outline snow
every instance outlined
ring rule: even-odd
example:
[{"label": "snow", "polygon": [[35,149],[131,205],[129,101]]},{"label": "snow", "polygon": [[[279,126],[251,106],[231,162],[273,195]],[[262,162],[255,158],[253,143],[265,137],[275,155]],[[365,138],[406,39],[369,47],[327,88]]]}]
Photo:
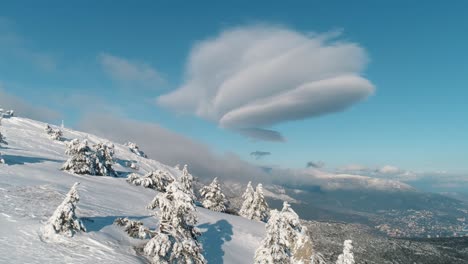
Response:
[{"label": "snow", "polygon": [[[92,135],[63,128],[64,142],[51,140],[44,131],[45,123],[23,118],[13,117],[2,120],[1,130],[10,145],[2,146],[1,151],[6,164],[0,164],[0,263],[143,263],[147,261],[135,247],[141,248],[147,240],[131,239],[120,226],[112,224],[117,217],[125,217],[143,222],[147,226],[154,229],[157,225],[157,218],[153,217],[154,211],[148,210],[144,207],[158,194],[154,190],[132,185],[125,181],[125,176],[133,172],[142,175],[155,170],[165,170],[179,178],[181,171],[153,160],[145,158],[134,153],[126,146],[115,142],[115,169],[122,177],[115,177],[76,175],[60,170],[61,166],[68,158],[65,154],[65,142],[75,138],[86,139],[92,144],[110,141]],[[202,231],[200,240],[204,248],[204,255],[209,263],[252,263],[255,252],[265,234],[263,223],[258,222],[197,207],[199,218],[198,228]],[[72,238],[64,236],[58,241],[54,242],[43,239],[41,231],[47,220],[64,199],[66,193],[75,182],[80,182],[78,189],[80,197],[76,212],[88,231],[76,233]],[[136,162],[140,168],[137,172],[125,166],[126,161]]]}]

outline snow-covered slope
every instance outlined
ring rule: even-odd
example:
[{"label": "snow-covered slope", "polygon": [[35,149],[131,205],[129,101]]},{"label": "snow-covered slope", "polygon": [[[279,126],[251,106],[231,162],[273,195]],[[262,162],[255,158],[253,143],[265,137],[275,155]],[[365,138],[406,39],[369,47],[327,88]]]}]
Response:
[{"label": "snow-covered slope", "polygon": [[[155,195],[155,191],[131,185],[126,182],[124,177],[119,178],[81,175],[73,175],[59,170],[67,158],[64,152],[66,143],[50,140],[44,130],[45,124],[25,118],[14,117],[2,120],[1,130],[9,144],[0,150],[7,164],[0,164],[0,263],[146,263],[145,258],[138,254],[135,248],[144,244],[144,240],[132,239],[112,222],[118,217],[128,217],[142,221],[148,226],[154,228],[157,224],[157,218],[153,217],[153,212],[144,208]],[[203,232],[201,239],[204,249],[204,254],[209,263],[251,263],[256,249],[264,235],[264,224],[252,221],[236,216],[214,212],[198,207],[199,227]],[[41,228],[60,203],[71,186],[77,181],[81,182],[79,189],[81,199],[78,205],[77,215],[82,218],[87,229],[87,233],[80,233],[71,238],[65,238],[59,242],[47,242],[41,238]],[[117,164],[113,167],[123,175],[135,171],[120,165],[129,160],[136,161],[140,169],[135,173],[142,174],[152,170],[164,169],[178,176],[179,171],[151,159],[146,159],[134,154],[125,146],[114,142]],[[90,143],[107,142],[107,140],[88,134],[65,129],[64,136],[67,140],[75,138],[88,139]]]}]

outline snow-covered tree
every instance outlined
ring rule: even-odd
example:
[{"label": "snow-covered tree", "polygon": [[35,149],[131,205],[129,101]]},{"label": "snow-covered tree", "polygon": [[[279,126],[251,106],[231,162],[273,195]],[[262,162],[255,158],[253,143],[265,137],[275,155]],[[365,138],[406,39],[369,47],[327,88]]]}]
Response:
[{"label": "snow-covered tree", "polygon": [[214,178],[211,184],[202,188],[200,191],[203,200],[202,203],[204,207],[213,211],[222,212],[226,211],[226,201],[227,203],[225,196],[222,192],[221,187],[217,180],[217,178]]},{"label": "snow-covered tree", "polygon": [[180,178],[180,182],[186,193],[188,193],[194,200],[195,198],[195,196],[193,188],[193,177],[188,171],[188,165],[184,165],[184,167],[182,171],[182,175]]},{"label": "snow-covered tree", "polygon": [[65,162],[66,163],[62,166],[62,170],[68,171],[72,173],[81,174],[85,174],[96,175],[96,157],[95,153],[88,145],[88,141],[86,140],[80,141],[79,139],[75,139],[67,144],[67,148],[65,153],[71,157]]},{"label": "snow-covered tree", "polygon": [[138,145],[136,143],[130,142],[128,142],[124,144],[126,146],[135,154],[142,157],[147,158],[147,156],[144,152],[140,150]]},{"label": "snow-covered tree", "polygon": [[14,111],[12,110],[6,110],[2,108],[0,108],[0,117],[5,118],[9,118],[14,116]]},{"label": "snow-covered tree", "polygon": [[205,264],[206,261],[202,254],[202,248],[197,239],[200,234],[196,229],[197,218],[195,214],[196,210],[193,198],[185,192],[185,188],[177,181],[173,181],[167,188],[165,193],[162,192],[158,194],[149,206],[149,208],[160,207],[159,213],[160,223],[155,235],[144,247],[144,253],[150,257],[153,263],[164,264],[170,264],[174,263],[179,264],[185,263],[196,264]]},{"label": "snow-covered tree", "polygon": [[145,188],[149,188],[154,189],[161,192],[165,192],[167,187],[170,183],[174,182],[174,177],[166,171],[158,170],[147,173],[141,177],[134,173],[130,174],[127,179],[127,182],[139,186],[144,186]]},{"label": "snow-covered tree", "polygon": [[352,244],[352,240],[345,240],[344,243],[343,249],[343,253],[339,255],[337,260],[336,264],[353,264],[355,263],[354,259],[354,255],[352,251],[353,247]]},{"label": "snow-covered tree", "polygon": [[77,191],[77,187],[80,183],[75,183],[67,194],[65,198],[61,204],[57,208],[53,214],[47,222],[44,230],[44,234],[46,237],[50,237],[55,234],[63,234],[67,235],[71,237],[77,232],[86,231],[86,229],[82,222],[78,219],[75,212],[77,204],[79,200],[79,196]]},{"label": "snow-covered tree", "polygon": [[[0,149],[2,144],[7,145],[8,145],[8,144],[5,138],[1,132],[0,133]],[[5,161],[2,157],[1,151],[0,153],[0,164],[4,164],[5,162]]]},{"label": "snow-covered tree", "polygon": [[268,220],[269,214],[269,207],[265,199],[263,191],[263,187],[262,184],[258,184],[255,190],[254,196],[251,209],[249,215],[246,217],[254,220],[266,222]]},{"label": "snow-covered tree", "polygon": [[[271,216],[266,225],[266,237],[262,240],[260,248],[257,249],[255,256],[254,263],[263,264],[286,263],[303,263],[311,259],[312,252],[310,240],[308,238],[306,234],[306,229],[301,225],[299,217],[292,209],[288,203],[284,202],[283,208],[281,211],[273,210],[271,212]],[[308,251],[306,250],[305,246],[310,247]]]},{"label": "snow-covered tree", "polygon": [[59,129],[58,128],[56,129],[52,128],[50,125],[46,124],[45,130],[47,134],[48,134],[51,139],[60,141],[63,140],[63,132]]},{"label": "snow-covered tree", "polygon": [[242,206],[239,212],[239,215],[244,217],[247,218],[252,219],[249,217],[252,217],[254,215],[252,210],[255,192],[252,186],[250,181],[249,181],[246,189],[243,195],[242,194],[243,201]]},{"label": "snow-covered tree", "polygon": [[153,237],[154,236],[154,232],[150,231],[147,227],[145,227],[141,221],[137,221],[131,220],[127,218],[118,218],[113,222],[117,225],[123,227],[125,232],[130,236],[134,238],[144,239],[148,239]]},{"label": "snow-covered tree", "polygon": [[113,160],[114,150],[114,146],[111,144],[99,143],[95,145],[94,146],[95,150],[96,162],[96,175],[107,176],[117,176],[117,172],[113,169],[114,159]]},{"label": "snow-covered tree", "polygon": [[134,170],[139,170],[139,166],[138,166],[137,162],[133,161],[126,161],[125,164],[125,166],[130,168]]}]

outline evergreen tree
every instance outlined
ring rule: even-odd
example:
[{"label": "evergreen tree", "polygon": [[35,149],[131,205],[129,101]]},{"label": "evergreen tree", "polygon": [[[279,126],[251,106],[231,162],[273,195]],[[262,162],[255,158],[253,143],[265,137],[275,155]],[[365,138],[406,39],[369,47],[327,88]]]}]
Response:
[{"label": "evergreen tree", "polygon": [[202,188],[200,191],[200,193],[203,199],[202,203],[204,207],[213,211],[222,212],[226,211],[226,200],[225,196],[222,192],[221,187],[217,180],[217,178],[214,178],[211,184]]},{"label": "evergreen tree", "polygon": [[77,217],[75,212],[77,203],[79,200],[79,196],[77,191],[77,187],[80,183],[75,183],[70,190],[61,204],[57,208],[53,214],[49,219],[46,224],[45,229],[45,233],[46,237],[50,237],[54,234],[63,234],[67,235],[71,237],[77,232],[86,231],[86,230],[83,224]]},{"label": "evergreen tree", "polygon": [[354,259],[354,255],[352,251],[353,247],[352,244],[352,240],[345,240],[344,242],[343,253],[339,255],[337,260],[336,264],[353,264],[355,263]]},{"label": "evergreen tree", "polygon": [[113,157],[114,153],[114,146],[109,144],[99,143],[95,145],[94,146],[95,150],[96,162],[96,175],[107,176],[117,176],[116,172],[113,168],[114,161]]},{"label": "evergreen tree", "polygon": [[255,191],[252,206],[250,213],[247,218],[255,220],[260,221],[266,222],[268,220],[269,214],[268,215],[269,208],[264,196],[262,184],[258,184]]},{"label": "evergreen tree", "polygon": [[253,204],[255,192],[252,186],[250,181],[249,181],[246,189],[243,195],[242,194],[243,202],[243,203],[239,213],[240,216],[250,219],[252,219],[253,215]]},{"label": "evergreen tree", "polygon": [[45,130],[47,134],[48,134],[51,139],[60,141],[63,140],[63,132],[59,129],[53,129],[50,125],[46,124]]},{"label": "evergreen tree", "polygon": [[284,202],[282,211],[272,210],[271,212],[271,216],[266,225],[266,236],[262,241],[260,248],[256,251],[254,263],[263,264],[286,263],[303,263],[308,260],[310,260],[313,254],[312,249],[312,245],[306,234],[306,229],[301,225],[299,217],[292,209],[288,203]]},{"label": "evergreen tree", "polygon": [[193,188],[193,177],[188,171],[188,166],[186,165],[184,165],[184,167],[182,171],[182,175],[180,178],[180,182],[186,193],[190,195],[194,200],[195,198],[195,196]]},{"label": "evergreen tree", "polygon": [[144,152],[140,150],[138,145],[136,143],[130,142],[128,142],[124,144],[126,146],[135,154],[142,157],[147,158],[147,156]]},{"label": "evergreen tree", "polygon": [[165,192],[167,187],[170,183],[174,182],[174,178],[168,172],[160,170],[156,170],[148,173],[141,177],[134,173],[130,174],[128,178],[127,177],[127,182],[139,186],[144,186],[145,188],[149,188],[154,189],[160,192]]},{"label": "evergreen tree", "polygon": [[142,239],[148,239],[153,237],[155,234],[151,231],[146,227],[145,227],[141,221],[137,221],[131,220],[127,218],[117,218],[114,222],[115,224],[124,228],[124,230],[130,237]]},{"label": "evergreen tree", "polygon": [[185,263],[198,264],[205,264],[206,262],[202,254],[202,247],[196,238],[200,235],[194,226],[197,222],[196,209],[193,198],[185,192],[185,188],[178,182],[174,180],[167,188],[165,193],[162,192],[157,195],[148,208],[160,207],[159,211],[160,223],[154,237],[145,245],[144,250],[145,254],[150,257],[153,263],[164,264],[181,264]]},{"label": "evergreen tree", "polygon": [[96,175],[96,156],[94,152],[88,145],[88,141],[86,140],[80,141],[79,139],[75,139],[67,144],[66,154],[70,156],[70,157],[65,163],[62,167],[62,169],[71,172],[71,173],[82,174]]}]

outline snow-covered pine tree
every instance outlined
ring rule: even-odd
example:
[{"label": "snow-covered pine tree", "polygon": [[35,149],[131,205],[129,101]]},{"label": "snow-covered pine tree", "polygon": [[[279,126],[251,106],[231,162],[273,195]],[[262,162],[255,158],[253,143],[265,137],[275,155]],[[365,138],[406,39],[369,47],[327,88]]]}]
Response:
[{"label": "snow-covered pine tree", "polygon": [[44,230],[44,234],[46,237],[50,237],[55,234],[63,234],[67,235],[71,237],[77,232],[86,231],[86,229],[82,222],[78,219],[75,212],[77,203],[79,200],[79,196],[77,191],[77,187],[79,184],[77,181],[72,187],[61,204],[57,208],[53,214],[47,222]]},{"label": "snow-covered pine tree", "polygon": [[5,110],[2,108],[0,108],[0,117],[5,118],[9,118],[14,116],[14,111],[12,110]]},{"label": "snow-covered pine tree", "polygon": [[142,157],[147,158],[147,156],[144,152],[140,150],[138,145],[136,143],[130,142],[128,142],[124,144],[126,146],[135,154]]},{"label": "snow-covered pine tree", "polygon": [[45,128],[45,132],[48,134],[50,134],[52,131],[52,129],[49,124],[46,124]]},{"label": "snow-covered pine tree", "polygon": [[86,140],[80,141],[79,139],[75,139],[67,144],[67,148],[65,153],[71,157],[65,162],[66,163],[62,166],[62,170],[68,171],[72,173],[81,174],[85,174],[96,175],[96,156],[94,152],[88,145],[88,141]]},{"label": "snow-covered pine tree", "polygon": [[345,240],[344,243],[343,249],[343,253],[339,255],[337,260],[336,264],[353,264],[355,263],[354,259],[354,255],[352,251],[353,247],[352,244],[352,240]]},{"label": "snow-covered pine tree", "polygon": [[[5,138],[1,132],[0,133],[0,149],[2,144],[7,145],[8,145],[8,144]],[[5,162],[5,161],[2,157],[1,151],[0,153],[0,164],[4,164]]]},{"label": "snow-covered pine tree", "polygon": [[249,181],[246,189],[243,195],[242,194],[243,201],[242,206],[239,212],[239,215],[246,218],[251,219],[252,219],[253,215],[254,215],[252,210],[255,192],[252,186],[250,181]]},{"label": "snow-covered pine tree", "polygon": [[96,162],[96,175],[107,176],[117,176],[117,172],[112,167],[114,163],[113,154],[114,156],[114,145],[111,144],[99,143],[95,145],[94,146],[95,150]]},{"label": "snow-covered pine tree", "polygon": [[50,126],[51,125],[46,124],[45,130],[47,134],[48,134],[51,139],[61,141],[63,140],[63,132],[59,129],[55,129]]},{"label": "snow-covered pine tree", "polygon": [[59,129],[53,129],[53,130],[49,135],[50,138],[54,140],[61,141],[63,140],[63,132]]},{"label": "snow-covered pine tree", "polygon": [[289,239],[286,234],[283,230],[285,224],[283,220],[282,216],[280,212],[276,210],[272,210],[270,218],[266,225],[266,237],[262,240],[261,245],[256,251],[254,261],[255,264],[269,264],[282,263],[286,264],[291,263],[291,249],[288,243]]},{"label": "snow-covered pine tree", "polygon": [[184,165],[184,167],[182,171],[182,176],[180,177],[180,181],[181,185],[184,189],[186,193],[190,195],[194,200],[195,198],[195,196],[193,188],[193,177],[188,171],[188,165]]},{"label": "snow-covered pine tree", "polygon": [[197,239],[199,233],[194,226],[197,222],[196,209],[193,198],[185,192],[184,187],[177,181],[173,181],[167,188],[165,193],[159,193],[155,198],[149,208],[159,207],[160,224],[153,238],[144,246],[144,253],[151,258],[152,263],[165,264],[180,264],[184,263],[197,264],[205,264],[206,261],[202,254],[202,247]]},{"label": "snow-covered pine tree", "polygon": [[250,213],[247,218],[259,221],[267,222],[269,215],[269,207],[265,199],[263,191],[263,187],[262,184],[258,184],[255,190],[252,206]]},{"label": "snow-covered pine tree", "polygon": [[145,227],[141,221],[137,221],[131,220],[127,218],[117,218],[114,222],[115,224],[124,228],[124,230],[130,237],[142,239],[149,239],[153,237],[154,236],[154,232],[150,231],[147,227]]},{"label": "snow-covered pine tree", "polygon": [[206,208],[212,210],[212,211],[223,212],[226,210],[226,201],[227,203],[225,196],[222,192],[220,184],[218,182],[216,177],[215,177],[210,185],[203,187],[200,191],[203,201],[202,200],[202,205]]},{"label": "snow-covered pine tree", "polygon": [[288,203],[284,202],[282,211],[272,210],[271,212],[271,216],[266,225],[266,235],[259,249],[257,249],[255,256],[254,263],[263,264],[286,263],[305,263],[310,260],[313,255],[312,248],[312,244],[306,234],[306,229],[301,225],[299,217],[292,209]]},{"label": "snow-covered pine tree", "polygon": [[149,188],[154,189],[160,192],[165,192],[167,187],[170,183],[174,182],[174,177],[167,172],[161,170],[157,170],[148,173],[141,177],[134,173],[130,174],[127,179],[127,182],[139,186],[144,186],[145,188]]}]

